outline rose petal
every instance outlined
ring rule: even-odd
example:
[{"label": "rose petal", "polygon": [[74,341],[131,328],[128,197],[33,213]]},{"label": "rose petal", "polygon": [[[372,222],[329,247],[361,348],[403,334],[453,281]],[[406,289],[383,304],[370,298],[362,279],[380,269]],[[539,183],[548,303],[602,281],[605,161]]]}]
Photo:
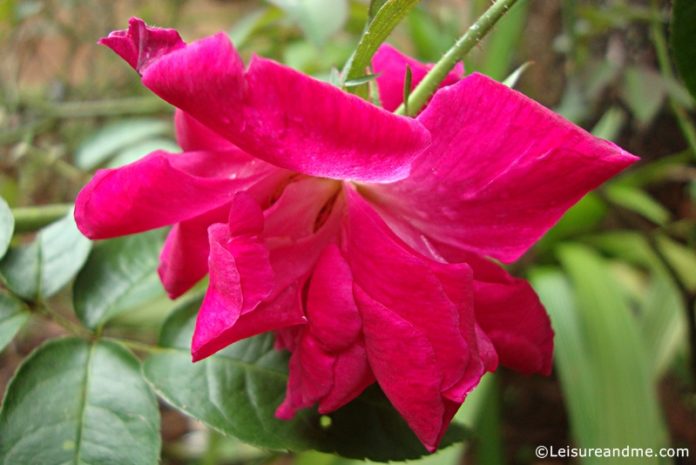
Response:
[{"label": "rose petal", "polygon": [[[209,261],[210,283],[200,311],[198,315],[192,345],[194,360],[199,360],[236,341],[240,332],[258,333],[276,328],[264,324],[250,325],[248,321],[241,321],[246,315],[254,313],[259,305],[274,291],[274,276],[270,263],[268,250],[258,236],[263,227],[263,215],[260,209],[248,195],[242,194],[235,197],[230,208],[230,219],[228,224],[214,224],[209,229],[210,251]],[[248,318],[256,322],[257,318],[252,317]],[[242,331],[241,327],[248,328]]]},{"label": "rose petal", "polygon": [[225,152],[189,152],[177,155],[156,151],[138,161],[117,169],[98,170],[94,177],[81,191],[76,199],[75,216],[78,227],[90,239],[103,239],[145,231],[193,218],[230,201],[235,192],[247,188],[257,180],[258,176],[234,179],[225,176],[234,168],[234,160]]},{"label": "rose petal", "polygon": [[324,214],[329,214],[337,195],[340,191],[340,183],[331,180],[314,178],[303,178],[289,182],[285,187],[281,195],[277,200],[265,213],[265,236],[270,237],[287,237],[295,239],[300,239],[314,234],[319,225],[317,220],[323,209],[329,209],[329,213],[324,210]]},{"label": "rose petal", "polygon": [[549,375],[552,369],[553,343],[554,334],[548,315],[535,292],[527,281],[512,276],[498,265],[489,260],[471,253],[464,252],[438,244],[437,249],[448,259],[467,262],[473,268],[474,278],[476,321],[491,340],[500,358],[501,363],[507,367],[523,373],[538,373]]},{"label": "rose petal", "polygon": [[321,349],[320,344],[305,330],[291,357],[289,364],[289,376],[286,397],[277,409],[275,414],[277,418],[288,420],[293,418],[297,410],[308,407],[316,403],[330,391],[333,385],[332,377],[335,358]]},{"label": "rose petal", "polygon": [[365,343],[369,362],[380,386],[392,404],[396,408],[427,449],[432,452],[436,449],[454,413],[450,407],[451,402],[444,399],[440,391],[441,375],[433,348],[428,338],[413,325],[394,312],[389,310],[356,286],[355,294],[363,319]]},{"label": "rose petal", "polygon": [[[148,59],[147,66],[141,69],[144,84],[165,100],[183,110],[252,155],[280,167],[311,175],[328,178],[383,182],[401,179],[408,175],[411,162],[429,143],[429,136],[419,123],[412,119],[394,115],[337,88],[266,59],[255,57],[245,73],[241,59],[225,34],[217,34],[175,50],[168,48],[147,55],[158,59]],[[139,44],[149,51],[158,44]],[[126,40],[132,36],[122,32],[118,40]]]},{"label": "rose petal", "polygon": [[[447,389],[460,381],[472,355],[472,343],[475,347],[472,282],[471,271],[466,264],[449,265],[433,262],[416,253],[394,235],[378,215],[360,195],[351,188],[347,188],[348,217],[344,225],[345,255],[349,261],[355,282],[372,298],[412,324],[427,336],[432,346],[442,373],[442,388]],[[469,289],[464,292],[454,292],[451,282],[456,282],[459,288]],[[451,297],[459,297],[459,301],[453,302]]]},{"label": "rose petal", "polygon": [[192,287],[208,273],[208,263],[209,249],[208,229],[211,224],[224,222],[229,216],[230,205],[226,204],[221,207],[212,210],[192,219],[176,224],[169,233],[166,240],[160,256],[160,264],[158,268],[158,273],[165,289],[170,297],[174,300]]},{"label": "rose petal", "polygon": [[[383,44],[374,55],[372,61],[373,72],[378,75],[376,80],[382,105],[387,111],[395,111],[403,102],[406,71],[410,67],[412,75],[412,81],[411,91],[415,88],[433,66],[432,64],[424,64],[400,52],[389,44]],[[439,87],[446,87],[459,81],[464,76],[464,68],[461,63],[457,63],[454,68],[445,78]]]},{"label": "rose petal", "polygon": [[[269,331],[273,331],[291,326],[304,324],[306,320],[300,302],[300,289],[294,286],[290,286],[271,300],[263,302],[253,311],[240,316],[238,320],[226,329],[219,325],[220,332],[207,332],[206,324],[215,323],[216,316],[220,317],[224,313],[223,309],[217,308],[207,309],[204,304],[199,313],[194,338],[192,342],[192,357],[194,362],[205,358],[239,340]],[[207,315],[202,317],[205,308]],[[199,324],[201,329],[199,333]]]},{"label": "rose petal", "polygon": [[176,30],[146,26],[144,21],[138,18],[130,18],[128,29],[111,32],[107,37],[99,40],[99,44],[109,47],[140,73],[151,63],[160,57],[180,48],[186,47],[184,43]]},{"label": "rose petal", "polygon": [[[212,150],[212,151],[223,150],[234,148],[234,145],[213,131],[197,121],[191,116],[181,110],[177,109],[175,113],[175,120],[176,138],[177,142],[183,151]],[[253,158],[247,155],[249,159]]]},{"label": "rose petal", "polygon": [[374,383],[375,379],[367,358],[367,354],[362,341],[358,342],[339,354],[336,359],[333,369],[334,384],[332,389],[324,398],[320,400],[318,411],[323,414],[329,413],[342,407],[356,398],[369,386]]},{"label": "rose petal", "polygon": [[440,90],[426,109],[418,118],[433,134],[433,145],[415,162],[412,174],[408,179],[389,185],[371,186],[369,195],[385,209],[410,220],[415,227],[431,238],[443,243],[509,262],[515,260],[558,220],[565,211],[589,191],[637,160],[614,144],[596,138],[519,93],[481,75],[474,74],[456,84]]},{"label": "rose petal", "polygon": [[319,401],[319,413],[329,413],[345,405],[361,394],[374,380],[363,345],[359,342],[343,351],[335,353],[327,352],[308,330],[304,329],[299,345],[294,349],[289,366],[289,377],[286,398],[276,411],[276,417],[283,419],[291,419],[299,409],[310,407]]},{"label": "rose petal", "polygon": [[361,324],[358,310],[353,297],[352,288],[353,279],[350,268],[341,254],[337,246],[332,244],[325,248],[315,268],[309,285],[307,299],[307,316],[309,320],[309,330],[327,351],[335,352],[347,349],[356,342],[360,334]]},{"label": "rose petal", "polygon": [[395,235],[364,199],[351,187],[345,189],[348,208],[343,233],[345,251],[354,279],[354,293],[363,319],[365,344],[369,362],[377,380],[387,396],[429,450],[433,450],[441,438],[452,416],[467,394],[479,381],[487,367],[494,366],[495,360],[481,359],[474,315],[471,271],[466,264],[449,264],[432,261],[411,249]]}]

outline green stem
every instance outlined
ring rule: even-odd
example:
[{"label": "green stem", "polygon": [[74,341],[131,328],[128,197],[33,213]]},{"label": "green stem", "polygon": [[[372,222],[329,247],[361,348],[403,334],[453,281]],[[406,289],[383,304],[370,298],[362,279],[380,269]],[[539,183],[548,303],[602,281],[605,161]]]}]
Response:
[{"label": "green stem", "polygon": [[114,342],[119,343],[131,349],[136,351],[152,353],[161,352],[167,351],[167,348],[157,346],[142,342],[129,339],[125,339],[116,337],[105,337],[102,339]]},{"label": "green stem", "polygon": [[15,208],[11,210],[15,221],[15,232],[21,233],[35,231],[67,215],[73,204],[50,204],[48,205]]},{"label": "green stem", "polygon": [[42,115],[63,119],[70,118],[83,118],[134,115],[158,113],[171,108],[166,102],[157,98],[150,96],[136,97],[90,101],[55,102],[37,101],[27,101],[23,102],[29,108],[41,111]]},{"label": "green stem", "polygon": [[497,0],[457,41],[433,67],[410,95],[407,114],[403,104],[396,110],[397,114],[413,116],[418,113],[453,68],[492,28],[510,9],[518,0]]},{"label": "green stem", "polygon": [[59,120],[68,119],[154,114],[165,112],[171,108],[165,101],[149,96],[107,100],[62,102],[51,102],[35,100],[24,100],[20,103],[26,107],[30,114],[37,113],[37,119],[21,126],[0,132],[0,144],[10,144],[22,140],[29,133],[37,134],[51,129]]},{"label": "green stem", "polygon": [[[659,67],[662,75],[669,79],[675,79],[671,61],[669,57],[668,46],[663,30],[663,26],[659,12],[659,6],[656,0],[652,0],[653,20],[651,23],[651,32],[654,44]],[[691,150],[692,154],[696,157],[696,130],[687,113],[678,100],[670,94],[668,96],[670,106],[676,118],[679,127]]]},{"label": "green stem", "polygon": [[49,306],[44,301],[40,301],[29,305],[38,312],[40,313],[60,326],[72,335],[87,338],[91,337],[92,333],[86,328],[74,322]]},{"label": "green stem", "polygon": [[201,458],[200,465],[217,465],[220,461],[220,447],[222,438],[221,434],[209,427],[207,431],[208,435],[208,440],[206,450]]}]

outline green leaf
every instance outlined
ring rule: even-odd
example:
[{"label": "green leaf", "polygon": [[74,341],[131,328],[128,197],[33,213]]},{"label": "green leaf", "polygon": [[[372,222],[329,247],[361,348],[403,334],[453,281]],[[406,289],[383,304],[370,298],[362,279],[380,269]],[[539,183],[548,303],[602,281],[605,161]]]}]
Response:
[{"label": "green leaf", "polygon": [[368,83],[372,81],[377,79],[378,75],[379,74],[370,74],[348,81],[346,81],[343,85],[347,88],[352,87],[359,86],[363,84]]},{"label": "green leaf", "polygon": [[11,211],[4,199],[0,196],[0,259],[4,256],[9,246],[14,230],[14,219]]},{"label": "green leaf", "polygon": [[608,198],[615,204],[626,209],[634,212],[659,225],[665,225],[670,219],[670,212],[658,202],[641,189],[614,183],[606,187],[605,191]]},{"label": "green leaf", "polygon": [[517,68],[511,74],[506,77],[502,83],[506,86],[510,88],[514,88],[519,80],[521,76],[527,68],[534,63],[530,61],[527,61]]},{"label": "green leaf", "polygon": [[[426,451],[397,412],[393,409],[379,389],[373,387],[347,406],[330,414],[331,424],[327,427],[321,427],[319,414],[312,410],[300,411],[291,422],[275,419],[275,410],[284,398],[287,380],[288,353],[273,350],[273,336],[267,334],[243,340],[230,346],[204,361],[192,363],[189,348],[198,301],[186,305],[174,312],[163,327],[160,344],[166,348],[149,356],[144,363],[144,374],[161,397],[178,409],[217,430],[257,446],[270,449],[299,451],[313,449],[329,452],[352,458],[366,458],[379,461],[412,459],[425,455]],[[460,427],[452,426],[446,435],[441,448],[463,438],[465,434]]]},{"label": "green leaf", "polygon": [[[478,386],[468,395],[466,400],[457,413],[453,421],[459,424],[472,428],[478,438],[484,433],[476,427],[476,423],[481,421],[484,417],[491,414],[487,410],[490,398],[495,387],[495,376],[491,373],[484,376]],[[464,443],[438,449],[435,453],[413,460],[408,460],[407,465],[457,465],[462,462],[462,458],[469,444]],[[376,462],[370,461],[348,459],[317,451],[306,451],[296,455],[294,465],[368,465]]]},{"label": "green leaf", "polygon": [[696,49],[693,44],[696,43],[696,29],[693,24],[696,24],[696,3],[692,0],[674,0],[673,5],[673,11],[671,29],[671,45],[677,67],[684,81],[692,96],[696,99]]},{"label": "green leaf", "polygon": [[170,123],[159,119],[147,118],[133,118],[115,122],[107,125],[94,133],[79,146],[75,154],[75,163],[80,169],[91,170],[105,163],[115,154],[131,145],[143,140],[168,133],[171,129]]},{"label": "green leaf", "polygon": [[[367,26],[355,50],[347,62],[344,68],[343,75],[347,81],[352,80],[364,75],[366,70],[369,66],[373,55],[393,30],[405,16],[418,2],[418,0],[393,0],[384,2]],[[367,86],[363,85],[352,88],[353,92],[364,97],[368,94]]]},{"label": "green leaf", "polygon": [[600,138],[615,141],[619,135],[621,130],[624,125],[626,120],[626,116],[622,109],[614,106],[607,110],[596,124],[592,130],[592,134]]},{"label": "green leaf", "polygon": [[272,24],[282,18],[283,12],[277,8],[264,7],[264,8],[257,10],[251,12],[240,19],[233,25],[228,34],[230,39],[238,50],[243,48],[253,36],[258,31]]},{"label": "green leaf", "polygon": [[651,273],[652,277],[647,296],[641,306],[641,330],[654,379],[658,380],[664,373],[673,359],[684,340],[687,325],[685,319],[684,305],[677,288],[663,271],[656,269]]},{"label": "green leaf", "polygon": [[412,87],[412,72],[411,68],[408,64],[406,70],[403,89],[403,103],[405,110],[406,114],[408,114],[408,109],[409,99]]},{"label": "green leaf", "polygon": [[50,341],[36,350],[24,361],[9,385],[0,414],[0,464],[7,465],[123,464],[134,465],[157,465],[159,456],[160,440],[159,428],[160,420],[156,399],[140,375],[138,360],[121,346],[110,342],[97,342],[92,344],[83,340],[71,338]]},{"label": "green leaf", "polygon": [[656,238],[659,247],[677,274],[689,289],[693,291],[696,290],[696,273],[693,272],[696,270],[696,253],[693,248],[686,246],[675,241],[666,236],[658,235]]},{"label": "green leaf", "polygon": [[5,292],[0,291],[0,351],[2,351],[24,325],[30,316],[23,303],[9,294]]},{"label": "green leaf", "polygon": [[640,166],[636,166],[626,173],[622,174],[619,182],[623,185],[629,185],[635,187],[642,187],[657,183],[663,182],[676,174],[684,172],[688,166],[692,156],[690,150],[686,150],[681,152],[655,160]]},{"label": "green leaf", "polygon": [[624,80],[623,84],[620,88],[623,98],[640,124],[644,126],[649,124],[657,114],[663,104],[666,94],[666,87],[660,74],[648,68],[634,67],[629,67],[624,74]]},{"label": "green leaf", "polygon": [[332,36],[342,28],[348,18],[348,0],[336,0],[328,2],[325,0],[267,0],[271,3],[285,11],[287,15],[295,21],[311,41],[318,45],[322,45]]},{"label": "green leaf", "polygon": [[557,224],[550,230],[546,233],[536,247],[538,250],[551,250],[555,244],[564,239],[571,237],[577,236],[592,230],[600,223],[606,214],[607,208],[603,201],[595,193],[589,193],[576,204],[568,210]]},{"label": "green leaf", "polygon": [[[599,393],[595,382],[592,361],[589,357],[587,345],[570,284],[566,277],[560,270],[535,268],[530,274],[530,280],[549,314],[555,334],[554,352],[555,364],[559,374],[566,404],[570,417],[573,436],[583,446],[597,445],[595,418],[597,397]],[[592,462],[584,461],[585,465]]]},{"label": "green leaf", "polygon": [[75,224],[72,211],[66,217],[46,227],[39,232],[35,240],[29,245],[12,248],[0,263],[0,273],[5,279],[8,288],[16,294],[28,300],[33,300],[50,297],[61,289],[72,279],[82,266],[87,258],[91,247],[91,242],[80,233]]},{"label": "green leaf", "polygon": [[[585,247],[568,244],[559,250],[561,262],[569,275],[574,289],[578,319],[591,371],[583,375],[592,381],[596,390],[586,408],[594,417],[594,426],[590,443],[585,443],[584,447],[623,447],[637,443],[644,447],[663,447],[666,443],[666,432],[661,418],[650,366],[637,320],[627,302],[623,293],[611,274],[607,265],[596,253]],[[660,463],[657,459],[651,461],[645,458],[643,464]]]},{"label": "green leaf", "polygon": [[413,9],[408,16],[406,23],[410,37],[415,49],[417,57],[432,62],[437,61],[450,47],[452,43],[456,41],[458,27],[448,27],[435,19],[432,13],[421,7]]},{"label": "green leaf", "polygon": [[104,241],[96,246],[74,282],[73,301],[77,316],[88,327],[94,329],[105,323],[113,317],[144,300],[142,296],[129,306],[121,305],[133,295],[138,293],[142,283],[147,282],[148,277],[156,273],[159,253],[163,242],[161,230]]}]

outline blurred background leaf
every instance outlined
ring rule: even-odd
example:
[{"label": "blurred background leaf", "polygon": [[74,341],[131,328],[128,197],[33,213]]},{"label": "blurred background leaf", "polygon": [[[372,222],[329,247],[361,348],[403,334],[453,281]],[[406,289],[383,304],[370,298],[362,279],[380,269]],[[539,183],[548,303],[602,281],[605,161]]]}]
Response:
[{"label": "blurred background leaf", "polygon": [[674,54],[676,63],[679,69],[681,76],[684,80],[692,95],[696,98],[696,49],[693,47],[696,40],[696,28],[693,27],[696,22],[696,3],[689,0],[674,0],[673,5],[673,14],[671,28],[672,33],[671,38],[672,49]]}]

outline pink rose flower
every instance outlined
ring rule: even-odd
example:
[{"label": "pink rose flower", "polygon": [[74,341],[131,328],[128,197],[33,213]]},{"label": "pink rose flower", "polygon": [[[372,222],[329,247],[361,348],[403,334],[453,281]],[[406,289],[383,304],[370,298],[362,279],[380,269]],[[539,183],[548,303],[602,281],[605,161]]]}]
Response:
[{"label": "pink rose flower", "polygon": [[[611,143],[594,137],[517,92],[477,73],[462,78],[462,69],[453,71],[418,118],[402,117],[268,59],[254,56],[247,68],[224,33],[185,45],[175,30],[149,27],[134,17],[128,30],[114,32],[101,40],[138,71],[145,86],[177,108],[175,123],[182,154],[157,151],[126,167],[99,171],[77,198],[75,216],[81,231],[92,239],[104,239],[174,224],[163,248],[159,273],[170,297],[178,297],[209,273],[210,283],[198,316],[191,349],[195,362],[237,341],[269,330],[276,333],[277,346],[292,351],[286,398],[277,411],[278,418],[291,418],[297,410],[316,404],[322,414],[342,407],[376,381],[428,450],[434,451],[456,411],[484,374],[501,364],[524,373],[550,373],[552,365],[553,333],[546,313],[529,284],[510,275],[489,258],[511,263],[523,254],[582,196],[637,159]],[[406,65],[413,69],[414,84],[425,76],[427,67],[384,45],[372,61],[382,101],[389,111],[400,104]]]}]

